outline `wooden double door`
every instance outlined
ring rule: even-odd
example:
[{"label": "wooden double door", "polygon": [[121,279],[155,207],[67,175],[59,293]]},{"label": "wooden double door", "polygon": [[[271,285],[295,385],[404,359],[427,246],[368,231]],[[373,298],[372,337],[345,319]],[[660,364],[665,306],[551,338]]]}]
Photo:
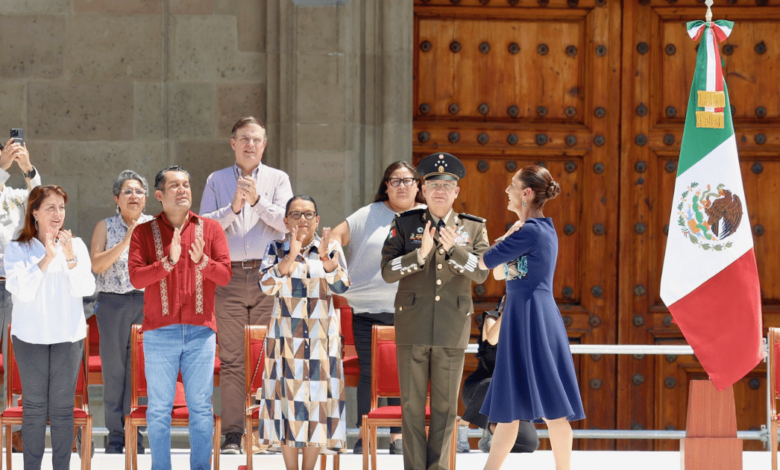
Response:
[{"label": "wooden double door", "polygon": [[[704,18],[706,6],[694,0],[414,0],[414,159],[441,150],[460,157],[468,170],[455,209],[487,218],[490,237],[499,237],[516,217],[507,211],[505,189],[516,170],[533,162],[546,166],[561,185],[563,193],[544,208],[556,225],[560,248],[553,290],[572,342],[596,344],[684,344],[684,339],[658,295],[676,168],[697,46],[687,35],[684,22]],[[736,20],[734,31],[721,48],[735,119],[743,175],[762,288],[765,326],[780,325],[780,211],[775,201],[780,200],[780,95],[776,90],[780,71],[780,9],[762,0],[723,0],[713,7],[715,19]],[[707,377],[694,356],[640,356],[587,355],[574,357],[587,418],[574,427],[589,429],[684,429],[689,380]],[[766,422],[765,370],[762,364],[735,386],[739,430],[758,429]],[[577,448],[612,449],[677,449],[678,441],[576,440]],[[503,284],[491,279],[473,291],[479,309],[493,308],[503,293]],[[760,442],[746,442],[745,449],[761,449]]]}]

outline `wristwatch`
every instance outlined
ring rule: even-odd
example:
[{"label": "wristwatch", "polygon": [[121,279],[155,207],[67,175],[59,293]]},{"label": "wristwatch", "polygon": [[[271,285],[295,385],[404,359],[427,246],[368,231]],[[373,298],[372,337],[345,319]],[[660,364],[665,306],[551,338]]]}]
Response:
[{"label": "wristwatch", "polygon": [[34,178],[37,173],[37,171],[35,167],[34,167],[28,172],[23,172],[23,176],[28,179],[30,179]]}]

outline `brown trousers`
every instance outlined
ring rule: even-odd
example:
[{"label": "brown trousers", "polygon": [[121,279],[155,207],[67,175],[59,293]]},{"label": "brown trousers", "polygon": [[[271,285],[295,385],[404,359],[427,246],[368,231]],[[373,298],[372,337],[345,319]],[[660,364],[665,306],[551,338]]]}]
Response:
[{"label": "brown trousers", "polygon": [[219,357],[221,362],[220,383],[222,433],[244,433],[245,395],[245,354],[244,331],[246,325],[268,325],[272,316],[274,297],[264,295],[259,286],[259,272],[258,268],[246,269],[234,263],[232,279],[226,287],[217,287],[215,300]]},{"label": "brown trousers", "polygon": [[[451,439],[457,415],[459,393],[465,357],[464,349],[417,345],[398,345],[396,349],[401,397],[404,470],[448,470]],[[429,431],[426,439],[425,426],[425,406],[429,381],[431,415]]]}]

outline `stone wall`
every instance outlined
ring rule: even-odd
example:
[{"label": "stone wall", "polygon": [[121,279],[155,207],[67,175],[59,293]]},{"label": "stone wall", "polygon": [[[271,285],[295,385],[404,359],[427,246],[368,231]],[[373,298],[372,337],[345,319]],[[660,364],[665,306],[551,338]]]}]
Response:
[{"label": "stone wall", "polygon": [[[387,162],[411,158],[412,82],[412,2],[319,0],[5,0],[0,3],[0,136],[13,127],[24,127],[32,160],[47,183],[61,184],[71,196],[66,225],[89,243],[95,223],[115,211],[110,189],[114,177],[124,168],[133,168],[152,182],[155,172],[168,164],[181,164],[191,172],[196,211],[207,175],[233,162],[228,136],[232,125],[241,115],[253,114],[268,122],[269,143],[264,162],[289,172],[295,193],[308,193],[318,200],[325,225],[334,225],[369,199]],[[146,211],[155,214],[161,207],[151,196]],[[11,186],[24,184],[15,165]]]}]

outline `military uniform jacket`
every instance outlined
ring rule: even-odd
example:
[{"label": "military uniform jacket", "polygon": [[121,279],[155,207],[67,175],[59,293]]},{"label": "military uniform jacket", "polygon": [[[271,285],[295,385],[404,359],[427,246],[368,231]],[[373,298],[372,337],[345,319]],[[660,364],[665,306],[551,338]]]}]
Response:
[{"label": "military uniform jacket", "polygon": [[430,220],[433,227],[435,223],[428,209],[413,209],[396,216],[382,250],[382,276],[387,283],[399,281],[395,302],[395,317],[396,343],[404,345],[416,344],[454,348],[466,348],[469,337],[473,304],[471,294],[471,282],[483,283],[490,271],[478,269],[478,259],[489,247],[484,219],[451,211],[445,222],[446,226],[453,227],[457,233],[455,245],[449,254],[439,242],[438,231],[434,236],[434,246],[421,266],[418,262],[418,253],[426,223]]}]

